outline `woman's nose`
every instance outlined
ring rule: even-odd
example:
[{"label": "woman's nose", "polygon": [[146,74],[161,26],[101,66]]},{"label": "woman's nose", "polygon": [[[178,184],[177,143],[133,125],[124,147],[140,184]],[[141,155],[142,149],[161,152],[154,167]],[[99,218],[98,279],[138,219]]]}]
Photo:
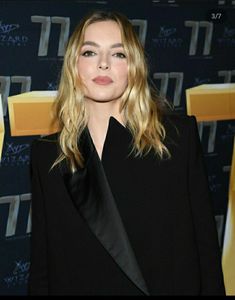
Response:
[{"label": "woman's nose", "polygon": [[99,69],[106,70],[110,67],[106,64],[103,63],[99,65]]},{"label": "woman's nose", "polygon": [[106,70],[110,68],[110,64],[107,56],[105,55],[103,55],[100,60],[98,66],[99,69]]}]

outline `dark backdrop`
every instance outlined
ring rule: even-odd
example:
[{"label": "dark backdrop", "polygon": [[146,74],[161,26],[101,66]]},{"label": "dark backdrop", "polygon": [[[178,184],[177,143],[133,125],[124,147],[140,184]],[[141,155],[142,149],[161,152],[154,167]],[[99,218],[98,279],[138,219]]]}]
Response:
[{"label": "dark backdrop", "polygon": [[[77,23],[84,14],[94,8],[117,10],[126,14],[133,23],[145,47],[150,67],[150,76],[161,94],[174,104],[175,110],[180,114],[186,114],[185,89],[202,84],[235,82],[235,59],[233,55],[235,48],[235,5],[232,1],[199,1],[195,0],[181,1],[145,0],[133,1],[129,0],[121,1],[110,0],[104,1],[75,0],[59,1],[0,1],[0,90],[4,115],[4,122],[6,131],[0,169],[0,294],[26,295],[29,266],[29,245],[31,229],[30,205],[29,151],[31,142],[36,137],[10,137],[7,104],[7,97],[13,95],[32,90],[56,90],[64,52],[64,46],[69,36]],[[233,139],[235,132],[235,120],[198,123],[200,131],[213,199],[219,239],[222,248],[227,206],[229,175],[231,162]],[[194,28],[198,28],[198,37],[193,44]],[[45,30],[50,27],[48,39],[45,35]],[[211,13],[218,13],[214,20]],[[43,46],[43,41],[49,44]],[[45,27],[42,31],[42,23]]]}]

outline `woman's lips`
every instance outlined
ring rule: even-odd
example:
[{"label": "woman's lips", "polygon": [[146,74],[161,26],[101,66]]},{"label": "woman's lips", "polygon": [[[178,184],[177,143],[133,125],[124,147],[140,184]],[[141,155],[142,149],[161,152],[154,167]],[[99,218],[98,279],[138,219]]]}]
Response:
[{"label": "woman's lips", "polygon": [[93,80],[96,84],[103,85],[107,85],[113,82],[113,81],[110,77],[106,76],[97,76],[99,77],[95,77]]}]

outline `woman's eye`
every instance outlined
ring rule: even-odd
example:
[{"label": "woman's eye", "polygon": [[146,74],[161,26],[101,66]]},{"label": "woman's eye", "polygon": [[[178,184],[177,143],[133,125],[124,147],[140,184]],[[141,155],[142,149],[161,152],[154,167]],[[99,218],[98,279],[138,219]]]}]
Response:
[{"label": "woman's eye", "polygon": [[121,59],[126,58],[125,54],[121,53],[120,53],[115,53],[113,56],[120,58],[123,58]]},{"label": "woman's eye", "polygon": [[82,56],[88,57],[93,56],[96,54],[95,52],[91,51],[86,51],[82,53]]}]

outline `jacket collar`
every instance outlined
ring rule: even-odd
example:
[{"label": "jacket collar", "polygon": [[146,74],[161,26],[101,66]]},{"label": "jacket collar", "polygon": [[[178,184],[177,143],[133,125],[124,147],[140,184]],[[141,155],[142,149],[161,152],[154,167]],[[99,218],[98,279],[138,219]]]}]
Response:
[{"label": "jacket collar", "polygon": [[[86,127],[80,139],[80,148],[83,154],[85,161],[85,167],[79,170],[70,177],[67,176],[66,183],[68,191],[75,206],[79,214],[98,240],[120,268],[128,277],[145,295],[149,295],[149,293],[144,279],[137,262],[134,252],[132,248],[118,210],[101,161],[93,143],[91,136],[87,127]],[[110,118],[108,131],[107,134],[109,134],[111,122],[117,123],[115,126],[121,126],[119,130],[128,130],[115,119]]]}]

